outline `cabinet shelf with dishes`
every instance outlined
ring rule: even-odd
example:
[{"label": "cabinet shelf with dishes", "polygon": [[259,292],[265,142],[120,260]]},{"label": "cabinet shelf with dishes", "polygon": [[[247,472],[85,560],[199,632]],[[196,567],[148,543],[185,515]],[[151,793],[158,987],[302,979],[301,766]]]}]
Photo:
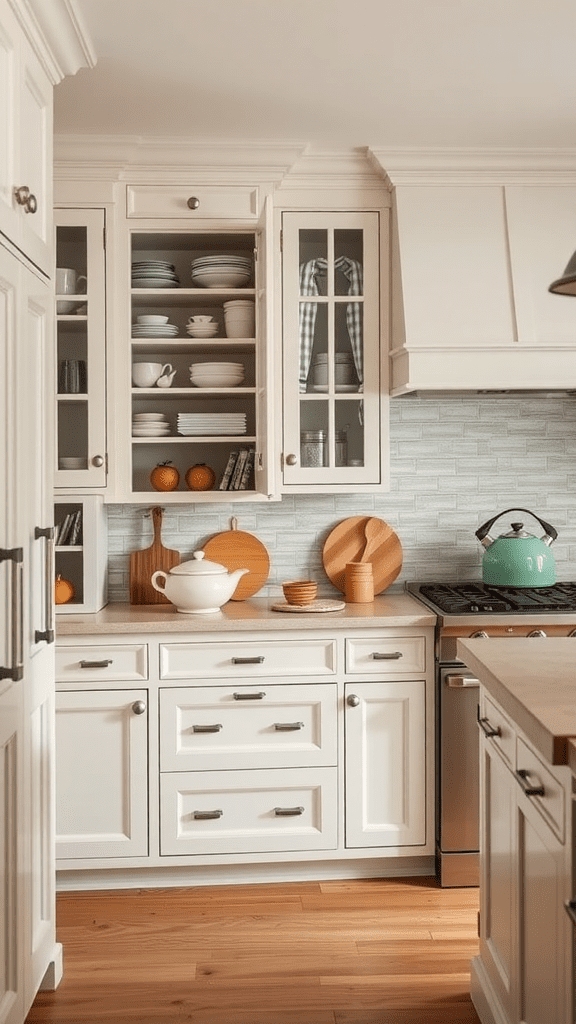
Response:
[{"label": "cabinet shelf with dishes", "polygon": [[[231,488],[244,498],[268,497],[263,479],[261,454],[266,426],[265,394],[266,362],[265,340],[266,302],[258,257],[260,235],[253,231],[189,232],[137,230],[131,224],[130,243],[130,358],[132,379],[129,391],[130,425],[129,457],[124,478],[130,481],[130,490],[121,494],[124,499],[149,501],[155,489],[150,476],[160,463],[172,464],[174,489],[162,492],[165,501],[200,500],[227,500]],[[249,450],[252,466],[235,488],[226,485],[226,472],[232,457]],[[186,474],[195,465],[207,466],[213,473],[203,474],[203,490],[189,485]]]},{"label": "cabinet shelf with dishes", "polygon": [[55,539],[55,574],[68,584],[64,589],[64,600],[59,604],[60,593],[56,587],[56,613],[61,614],[99,611],[107,602],[106,578],[107,574],[106,520],[102,495],[89,495],[59,494],[54,505]]}]

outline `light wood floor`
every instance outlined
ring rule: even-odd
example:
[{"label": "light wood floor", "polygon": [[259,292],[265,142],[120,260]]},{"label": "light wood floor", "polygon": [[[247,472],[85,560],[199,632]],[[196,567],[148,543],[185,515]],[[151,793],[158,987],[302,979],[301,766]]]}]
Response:
[{"label": "light wood floor", "polygon": [[60,894],[57,903],[57,934],[64,947],[65,976],[57,992],[39,994],[27,1018],[27,1024],[478,1024],[468,993],[470,958],[477,953],[477,889],[440,889],[432,878],[397,880],[367,880],[295,884],[233,886]]}]

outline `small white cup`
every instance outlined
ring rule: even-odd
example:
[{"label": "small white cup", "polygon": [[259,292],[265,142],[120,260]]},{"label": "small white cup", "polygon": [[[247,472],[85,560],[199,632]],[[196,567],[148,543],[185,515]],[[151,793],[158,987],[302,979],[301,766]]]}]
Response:
[{"label": "small white cup", "polygon": [[147,362],[132,363],[132,378],[134,386],[139,387],[153,387],[156,383],[158,379],[166,373],[172,373],[172,368],[171,364],[164,364]]},{"label": "small white cup", "polygon": [[87,279],[85,275],[78,275],[76,270],[71,268],[56,268],[56,280],[55,282],[56,294],[80,294],[81,282],[87,283]]},{"label": "small white cup", "polygon": [[200,324],[205,323],[212,323],[214,318],[210,315],[197,315],[189,318],[188,323],[196,323]]}]

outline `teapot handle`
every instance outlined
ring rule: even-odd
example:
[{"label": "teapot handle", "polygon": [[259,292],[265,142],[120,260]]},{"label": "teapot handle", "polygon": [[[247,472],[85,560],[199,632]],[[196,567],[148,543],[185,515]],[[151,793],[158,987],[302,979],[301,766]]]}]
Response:
[{"label": "teapot handle", "polygon": [[486,537],[497,519],[513,511],[521,511],[526,513],[536,519],[545,532],[546,537],[549,538],[549,543],[552,543],[558,536],[557,531],[548,523],[529,510],[524,508],[509,508],[499,513],[485,523],[474,533],[480,542]]},{"label": "teapot handle", "polygon": [[[157,570],[152,574],[151,581],[152,585],[157,591],[161,593],[165,593],[165,588],[167,577],[166,573],[161,570]],[[159,585],[156,581],[159,579],[163,579],[163,585]]]}]

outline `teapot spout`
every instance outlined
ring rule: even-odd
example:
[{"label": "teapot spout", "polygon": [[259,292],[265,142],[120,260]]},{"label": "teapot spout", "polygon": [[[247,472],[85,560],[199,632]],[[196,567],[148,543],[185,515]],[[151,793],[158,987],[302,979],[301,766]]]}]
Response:
[{"label": "teapot spout", "polygon": [[229,574],[230,581],[236,585],[242,576],[248,573],[251,570],[245,569],[239,569]]}]

